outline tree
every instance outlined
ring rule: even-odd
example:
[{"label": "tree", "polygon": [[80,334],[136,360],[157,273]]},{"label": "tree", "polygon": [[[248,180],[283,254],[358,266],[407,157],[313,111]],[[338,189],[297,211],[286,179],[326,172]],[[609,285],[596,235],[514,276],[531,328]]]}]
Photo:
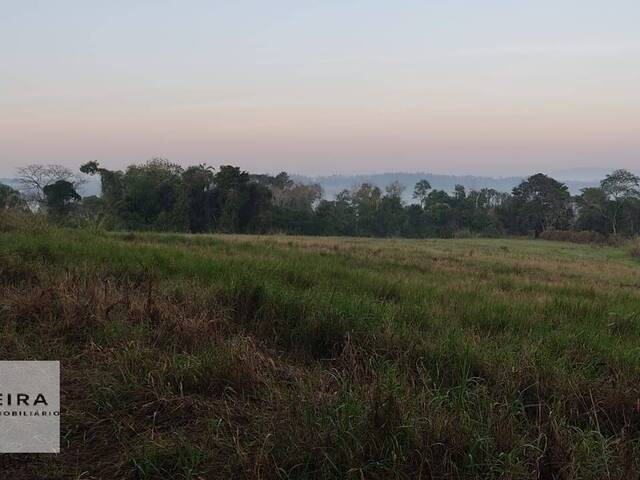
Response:
[{"label": "tree", "polygon": [[426,200],[429,192],[432,188],[428,180],[422,179],[416,183],[414,190],[413,197],[415,199],[419,199],[421,206],[425,207]]},{"label": "tree", "polygon": [[438,236],[443,237],[447,237],[451,236],[456,228],[455,221],[455,213],[453,207],[455,203],[448,193],[442,190],[432,190],[427,196],[425,200],[424,208],[429,223],[432,227],[434,233]]},{"label": "tree", "polygon": [[500,206],[503,203],[508,200],[509,196],[510,196],[508,192],[499,192],[492,188],[483,188],[480,192],[482,197],[485,202],[484,204],[485,208],[495,209],[495,208]]},{"label": "tree", "polygon": [[600,185],[602,190],[611,201],[610,207],[607,211],[607,215],[611,223],[612,232],[614,235],[618,233],[620,214],[625,205],[629,204],[631,201],[640,197],[640,177],[639,177],[624,169],[619,169],[606,176],[606,178],[602,180]]},{"label": "tree", "polygon": [[540,173],[532,176],[513,189],[512,197],[502,211],[502,217],[506,227],[513,233],[525,233],[533,231],[536,237],[548,229],[564,229],[569,226],[573,213],[571,207],[571,198],[567,186],[544,174]]},{"label": "tree", "polygon": [[357,220],[357,233],[363,235],[372,235],[377,234],[376,222],[377,218],[377,211],[379,207],[382,196],[382,192],[380,188],[370,183],[364,183],[351,192],[351,202],[354,208]]},{"label": "tree", "polygon": [[323,192],[321,187],[318,183],[310,184],[305,184],[290,182],[283,184],[279,182],[273,184],[270,188],[273,195],[273,204],[278,207],[302,211],[311,212],[322,197]]},{"label": "tree", "polygon": [[122,200],[117,202],[115,206],[116,214],[121,224],[126,228],[150,228],[162,230],[186,231],[188,227],[188,218],[184,212],[185,206],[183,192],[182,178],[183,168],[162,158],[154,158],[140,165],[133,165],[129,166],[121,179],[122,195]]},{"label": "tree", "polygon": [[17,179],[20,189],[28,201],[41,205],[45,202],[45,197],[44,188],[59,181],[64,181],[70,183],[75,190],[85,183],[84,177],[61,165],[52,164],[50,165],[41,165],[33,164],[17,169]]},{"label": "tree", "polygon": [[454,188],[454,196],[457,200],[462,201],[466,200],[467,196],[466,194],[466,190],[464,186],[459,184],[456,184]]},{"label": "tree", "polygon": [[352,199],[352,192],[348,190],[343,190],[338,193],[334,201],[321,200],[315,211],[315,215],[318,233],[325,235],[356,235],[357,218]]},{"label": "tree", "polygon": [[64,180],[59,180],[54,183],[47,185],[42,189],[45,197],[44,204],[46,207],[48,213],[54,216],[62,216],[68,214],[74,203],[75,203],[81,200],[80,196],[76,191],[72,183]]},{"label": "tree", "polygon": [[608,198],[606,192],[601,188],[595,187],[583,188],[581,195],[576,197],[576,204],[578,208],[579,215],[576,221],[576,228],[580,230],[586,230],[597,231],[606,234],[611,230],[611,225],[609,217]]},{"label": "tree", "polygon": [[226,232],[264,231],[268,223],[268,212],[271,206],[272,194],[268,187],[256,181],[252,181],[249,174],[236,166],[223,165],[214,176],[215,192],[215,215],[217,228]]},{"label": "tree", "polygon": [[393,181],[385,187],[386,196],[401,199],[404,192],[406,188],[398,181]]},{"label": "tree", "polygon": [[188,217],[189,231],[195,233],[206,232],[212,228],[213,218],[213,190],[215,177],[213,168],[202,164],[200,165],[187,168],[182,175],[182,180],[184,191],[184,198],[186,213]]},{"label": "tree", "polygon": [[322,235],[355,235],[355,216],[350,206],[342,202],[322,200],[315,211],[315,219],[317,232]]},{"label": "tree", "polygon": [[406,215],[402,199],[402,194],[405,187],[396,181],[389,184],[385,189],[386,193],[379,202],[379,206],[377,210],[377,217],[376,228],[374,233],[379,236],[399,236],[405,223]]},{"label": "tree", "polygon": [[95,161],[91,161],[84,164],[79,168],[81,172],[88,175],[99,175],[101,180],[101,195],[104,202],[111,209],[116,208],[117,203],[123,199],[123,172],[119,171],[113,171],[100,167],[99,163]]},{"label": "tree", "polygon": [[268,188],[255,182],[249,182],[241,192],[240,225],[239,231],[249,233],[265,233],[271,222],[272,193]]},{"label": "tree", "polygon": [[[368,182],[338,193],[334,200],[323,200],[321,185],[297,183],[284,171],[276,175],[252,174],[230,165],[223,165],[216,171],[204,164],[185,168],[158,157],[143,164],[129,166],[124,172],[105,169],[96,161],[86,162],[80,169],[83,174],[101,176],[102,197],[86,198],[78,207],[79,196],[73,181],[61,179],[51,183],[51,178],[64,177],[73,180],[71,172],[60,166],[31,166],[21,169],[23,189],[32,193],[30,198],[53,214],[66,214],[73,208],[76,218],[98,221],[107,228],[168,230],[197,232],[220,231],[239,233],[277,231],[299,234],[386,236],[450,236],[461,230],[492,235],[503,233],[539,235],[548,229],[577,228],[630,235],[640,228],[640,178],[625,170],[617,170],[604,179],[599,188],[584,189],[581,195],[572,198],[565,185],[543,174],[536,174],[526,179],[509,194],[490,189],[468,190],[462,185],[452,185],[450,190],[433,190],[426,178],[416,183],[413,195],[421,203],[407,206],[402,202],[404,187],[396,181],[383,188]],[[9,187],[0,185],[0,209],[19,201],[20,195]]]},{"label": "tree", "polygon": [[411,204],[406,207],[405,212],[406,218],[405,223],[403,226],[402,235],[406,237],[416,237],[420,238],[426,236],[428,233],[427,215],[421,206],[416,204]]},{"label": "tree", "polygon": [[294,186],[294,181],[290,179],[289,175],[284,171],[277,174],[274,178],[273,185],[281,189],[285,189],[290,188]]},{"label": "tree", "polygon": [[26,209],[27,207],[26,203],[24,199],[18,191],[11,187],[7,185],[0,183],[0,209]]},{"label": "tree", "polygon": [[604,180],[601,181],[601,187],[606,194],[616,200],[633,197],[640,195],[640,178],[627,170],[623,169],[619,169],[606,176]]},{"label": "tree", "polygon": [[107,170],[94,161],[85,163],[81,168],[82,172],[89,175],[100,175],[102,188],[102,202],[91,202],[96,206],[104,209],[109,226],[128,229],[144,229],[189,231],[195,233],[217,229],[230,232],[267,231],[271,216],[271,188],[286,188],[293,197],[293,201],[306,206],[314,203],[320,190],[310,186],[295,186],[284,172],[275,177],[267,175],[253,175],[229,165],[223,166],[216,172],[206,164],[185,168],[161,158],[155,158],[143,164],[129,166],[125,172]]}]

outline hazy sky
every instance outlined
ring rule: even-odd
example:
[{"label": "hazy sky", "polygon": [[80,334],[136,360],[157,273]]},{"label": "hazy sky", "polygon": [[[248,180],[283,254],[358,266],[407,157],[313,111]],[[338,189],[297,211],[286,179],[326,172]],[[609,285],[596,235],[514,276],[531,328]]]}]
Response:
[{"label": "hazy sky", "polygon": [[232,163],[254,171],[290,171],[300,173],[367,173],[404,170],[443,173],[517,174],[582,166],[633,167],[640,163],[640,0],[603,0],[320,0],[134,1],[0,0],[0,176],[12,174],[14,166],[30,163],[63,163],[73,166],[94,159],[114,168],[161,155],[179,163]]}]

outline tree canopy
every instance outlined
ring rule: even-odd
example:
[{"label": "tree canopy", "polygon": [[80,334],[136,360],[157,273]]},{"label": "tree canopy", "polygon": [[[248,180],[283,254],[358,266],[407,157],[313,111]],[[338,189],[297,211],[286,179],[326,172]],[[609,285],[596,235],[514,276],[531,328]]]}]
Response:
[{"label": "tree canopy", "polygon": [[540,172],[525,179],[509,193],[486,188],[470,190],[459,184],[449,191],[435,189],[423,178],[412,187],[414,203],[406,204],[403,199],[404,185],[394,181],[384,188],[366,182],[341,191],[332,199],[323,198],[323,191],[319,184],[295,182],[285,171],[275,175],[250,173],[232,165],[222,165],[216,168],[204,164],[185,167],[161,158],[155,158],[143,163],[132,165],[123,171],[104,168],[96,161],[88,162],[80,167],[81,174],[100,176],[101,197],[80,198],[77,189],[83,178],[64,167],[53,165],[30,165],[19,170],[20,192],[0,184],[0,207],[5,208],[23,208],[28,204],[40,206],[59,221],[73,222],[99,218],[106,228],[126,230],[157,230],[198,233],[210,232],[261,233],[279,232],[292,234],[418,237],[448,237],[460,235],[525,235],[538,236],[552,230],[589,230],[604,235],[634,235],[640,232],[640,178],[625,170],[617,170],[606,176],[598,186],[589,187],[573,198],[566,185]]}]

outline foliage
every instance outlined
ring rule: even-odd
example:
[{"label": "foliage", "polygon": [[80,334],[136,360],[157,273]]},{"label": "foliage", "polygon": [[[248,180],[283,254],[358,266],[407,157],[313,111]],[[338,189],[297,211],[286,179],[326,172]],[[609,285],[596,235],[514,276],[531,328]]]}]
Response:
[{"label": "foliage", "polygon": [[601,183],[601,188],[604,194],[609,200],[605,210],[607,217],[610,221],[613,234],[617,234],[621,217],[628,216],[632,217],[632,223],[638,216],[638,212],[640,208],[640,178],[626,170],[616,170],[605,178]]},{"label": "foliage", "polygon": [[75,203],[80,201],[81,197],[76,191],[73,184],[64,180],[59,180],[54,183],[47,185],[43,188],[44,200],[44,204],[49,214],[60,217],[68,214]]},{"label": "foliage", "polygon": [[25,209],[27,205],[25,199],[21,196],[20,192],[7,185],[0,183],[0,210],[5,209]]},{"label": "foliage", "polygon": [[549,229],[565,229],[569,227],[572,218],[571,199],[568,189],[565,185],[546,175],[540,173],[530,177],[514,189],[511,197],[502,210],[502,217],[506,228],[514,233],[524,234],[533,232],[536,237]]},{"label": "foliage", "polygon": [[54,164],[44,165],[33,164],[16,169],[18,174],[17,179],[21,193],[25,196],[26,200],[37,205],[42,205],[46,199],[44,189],[48,186],[60,181],[64,181],[72,184],[73,189],[76,190],[86,181],[82,175],[75,173],[70,169],[64,166]]},{"label": "foliage", "polygon": [[422,179],[416,183],[413,194],[413,198],[418,200],[423,207],[425,205],[429,190],[432,188],[430,183],[426,179]]},{"label": "foliage", "polygon": [[[274,175],[249,173],[235,166],[223,165],[216,169],[205,164],[184,167],[156,157],[148,162],[129,166],[125,171],[112,171],[93,161],[82,165],[80,170],[83,174],[100,176],[102,196],[78,202],[69,197],[65,208],[53,210],[64,213],[66,225],[90,224],[113,230],[145,230],[201,233],[214,232],[237,233],[285,233],[305,235],[324,235],[425,238],[440,237],[520,235],[549,238],[561,232],[595,232],[612,237],[631,237],[640,233],[640,179],[626,170],[616,170],[604,178],[599,187],[585,188],[580,194],[572,198],[565,184],[541,173],[528,177],[509,193],[487,188],[469,190],[456,184],[451,191],[433,189],[427,179],[420,179],[413,188],[414,204],[406,204],[403,199],[404,185],[393,181],[383,189],[367,181],[338,192],[333,199],[323,198],[323,191],[319,184],[306,184],[295,181],[284,171]],[[44,190],[39,190],[41,184],[52,185],[51,179],[62,177],[76,188],[78,183],[72,173],[62,166],[30,166],[20,170],[23,189],[21,203],[36,198],[36,205],[45,206]],[[0,198],[13,198],[10,208],[17,208],[15,192],[10,194],[0,190]],[[575,234],[578,241],[587,234]]]}]

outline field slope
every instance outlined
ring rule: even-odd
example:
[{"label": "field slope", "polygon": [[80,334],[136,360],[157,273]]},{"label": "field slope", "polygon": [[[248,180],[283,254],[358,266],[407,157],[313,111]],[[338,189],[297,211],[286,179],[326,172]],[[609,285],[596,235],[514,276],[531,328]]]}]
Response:
[{"label": "field slope", "polygon": [[164,235],[139,233],[102,234],[6,223],[0,227],[0,350],[2,359],[58,359],[62,361],[63,451],[59,456],[3,456],[1,466],[10,478],[636,478],[640,467],[640,267],[622,249],[518,240],[381,240],[332,238]]}]

